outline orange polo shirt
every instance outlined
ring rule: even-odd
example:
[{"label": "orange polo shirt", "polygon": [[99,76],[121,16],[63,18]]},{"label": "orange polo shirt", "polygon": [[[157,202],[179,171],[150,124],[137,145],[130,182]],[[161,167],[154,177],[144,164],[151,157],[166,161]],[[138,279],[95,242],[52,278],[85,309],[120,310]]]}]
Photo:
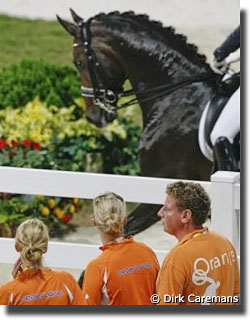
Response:
[{"label": "orange polo shirt", "polygon": [[[157,293],[161,299],[160,304],[164,305],[177,304],[187,304],[191,305],[198,304],[233,304],[238,299],[233,296],[240,293],[240,285],[239,270],[236,251],[230,241],[220,235],[210,231],[206,228],[193,232],[187,235],[173,248],[165,259],[159,274],[157,281]],[[208,298],[215,295],[218,298]]]},{"label": "orange polo shirt", "polygon": [[74,278],[68,272],[58,272],[47,269],[31,270],[31,269],[18,274],[14,280],[9,282],[0,288],[0,304],[5,305],[83,305],[83,296],[80,288]]},{"label": "orange polo shirt", "polygon": [[131,236],[121,242],[113,243],[99,247],[104,252],[88,264],[85,273],[83,287],[84,305],[147,305],[151,304],[150,299],[151,295],[155,293],[155,283],[159,269],[159,265],[155,254],[149,247],[142,243],[134,241]]}]

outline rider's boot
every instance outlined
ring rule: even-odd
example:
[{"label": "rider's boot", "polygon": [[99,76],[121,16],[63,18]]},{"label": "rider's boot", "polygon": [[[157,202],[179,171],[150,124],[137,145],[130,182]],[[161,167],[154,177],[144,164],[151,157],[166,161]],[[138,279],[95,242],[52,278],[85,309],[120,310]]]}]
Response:
[{"label": "rider's boot", "polygon": [[219,137],[216,141],[213,149],[214,157],[214,161],[216,164],[217,162],[218,170],[225,171],[238,171],[238,167],[236,159],[234,154],[233,147],[233,146],[228,139],[229,138],[223,137]]}]

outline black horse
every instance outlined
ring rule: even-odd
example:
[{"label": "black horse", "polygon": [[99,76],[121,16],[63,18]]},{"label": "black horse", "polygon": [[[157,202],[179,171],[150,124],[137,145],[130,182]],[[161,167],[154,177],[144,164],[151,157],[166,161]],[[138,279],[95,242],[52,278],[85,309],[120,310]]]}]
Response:
[{"label": "black horse", "polygon": [[[214,73],[206,61],[206,57],[198,53],[196,46],[188,44],[184,36],[176,34],[172,27],[163,27],[161,23],[149,20],[147,15],[136,15],[132,12],[120,13],[99,14],[85,22],[72,9],[71,11],[75,23],[71,23],[58,18],[63,27],[74,37],[73,48],[74,62],[80,73],[83,86],[82,91],[86,97],[86,115],[87,119],[98,126],[104,126],[115,118],[117,114],[116,103],[119,97],[135,93],[142,111],[143,121],[143,132],[141,136],[139,148],[139,159],[141,174],[144,176],[199,180],[209,180],[212,167],[212,163],[206,159],[200,150],[197,136],[200,118],[203,110],[211,97],[221,94],[221,76]],[[134,234],[145,229],[158,220],[156,213],[159,207],[152,205],[141,205],[129,215],[126,234]],[[122,87],[126,79],[130,80],[133,90],[125,93]]]}]

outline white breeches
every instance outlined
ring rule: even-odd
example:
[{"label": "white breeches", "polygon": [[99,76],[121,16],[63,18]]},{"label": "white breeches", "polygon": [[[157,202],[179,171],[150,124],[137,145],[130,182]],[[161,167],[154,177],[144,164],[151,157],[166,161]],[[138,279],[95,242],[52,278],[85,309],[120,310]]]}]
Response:
[{"label": "white breeches", "polygon": [[236,92],[231,96],[216,122],[214,127],[212,131],[211,132],[210,137],[212,144],[213,146],[218,138],[222,136],[227,137],[232,144],[233,140],[237,134],[240,130],[240,88],[238,88]]}]

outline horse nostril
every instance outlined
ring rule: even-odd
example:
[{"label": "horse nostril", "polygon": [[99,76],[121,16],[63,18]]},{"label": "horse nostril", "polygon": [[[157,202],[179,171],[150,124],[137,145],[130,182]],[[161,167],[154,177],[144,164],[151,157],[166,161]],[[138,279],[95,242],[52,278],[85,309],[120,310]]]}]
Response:
[{"label": "horse nostril", "polygon": [[101,120],[100,120],[95,117],[93,117],[86,115],[86,118],[88,122],[92,123],[97,127],[102,128],[104,125]]}]

